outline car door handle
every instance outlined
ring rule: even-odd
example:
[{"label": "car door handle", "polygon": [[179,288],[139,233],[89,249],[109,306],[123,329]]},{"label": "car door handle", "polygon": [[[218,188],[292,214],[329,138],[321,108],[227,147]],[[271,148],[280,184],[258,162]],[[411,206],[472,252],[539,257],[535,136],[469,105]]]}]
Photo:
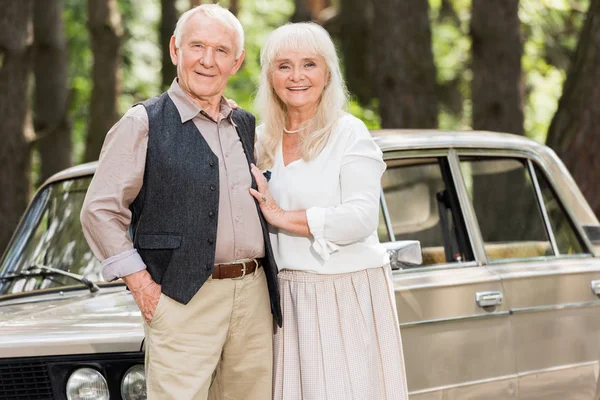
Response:
[{"label": "car door handle", "polygon": [[600,280],[594,280],[592,281],[591,282],[591,289],[592,291],[596,296],[600,296]]},{"label": "car door handle", "polygon": [[503,303],[503,296],[502,292],[498,291],[486,291],[482,292],[476,292],[476,301],[479,307],[484,307],[497,306]]}]

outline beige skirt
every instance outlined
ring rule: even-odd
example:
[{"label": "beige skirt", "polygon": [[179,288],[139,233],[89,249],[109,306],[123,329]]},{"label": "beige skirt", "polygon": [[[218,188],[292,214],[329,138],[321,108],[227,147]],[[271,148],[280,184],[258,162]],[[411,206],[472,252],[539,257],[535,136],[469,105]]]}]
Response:
[{"label": "beige skirt", "polygon": [[391,281],[389,266],[349,273],[334,275],[323,275],[297,271],[282,270],[279,274],[279,281],[283,314],[283,328],[278,328],[274,338],[274,362],[273,399],[278,400],[408,400],[407,387],[402,346]]}]

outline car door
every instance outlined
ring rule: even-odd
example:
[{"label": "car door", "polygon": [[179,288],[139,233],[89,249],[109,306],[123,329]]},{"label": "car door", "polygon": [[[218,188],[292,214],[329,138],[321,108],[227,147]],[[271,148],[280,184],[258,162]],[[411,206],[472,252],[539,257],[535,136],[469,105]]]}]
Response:
[{"label": "car door", "polygon": [[583,230],[575,224],[569,212],[560,199],[560,188],[553,187],[541,159],[536,160],[535,154],[511,153],[504,152],[495,154],[467,151],[459,153],[461,170],[479,224],[488,270],[501,278],[506,304],[510,310],[510,318],[518,375],[518,391],[520,399],[566,400],[593,399],[596,388],[600,350],[600,302],[590,288],[600,291],[600,260],[593,258],[590,243],[585,238]]},{"label": "car door", "polygon": [[411,400],[442,399],[517,399],[517,380],[513,340],[510,328],[508,307],[502,301],[502,280],[483,266],[474,251],[470,232],[477,226],[465,216],[463,205],[467,195],[456,190],[462,175],[455,157],[449,157],[453,150],[433,151],[400,151],[383,153],[388,167],[382,179],[383,195],[379,233],[380,239],[389,249],[398,240],[420,240],[424,263],[419,266],[405,266],[393,272],[395,294],[404,350],[409,390]]}]

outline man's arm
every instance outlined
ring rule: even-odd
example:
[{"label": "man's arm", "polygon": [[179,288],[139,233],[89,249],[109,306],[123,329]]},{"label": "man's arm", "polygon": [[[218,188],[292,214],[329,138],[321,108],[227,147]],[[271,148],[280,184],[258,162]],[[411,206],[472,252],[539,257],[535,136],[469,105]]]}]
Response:
[{"label": "man's arm", "polygon": [[102,274],[105,280],[109,281],[122,278],[130,289],[147,322],[151,321],[160,293],[160,286],[153,282],[142,259],[134,248],[132,240],[128,233],[131,222],[131,213],[128,206],[136,199],[142,186],[148,140],[148,118],[145,108],[140,105],[129,110],[111,129],[107,135],[101,152],[98,166],[85,198],[81,214],[81,221],[84,234],[93,252],[102,262]]}]

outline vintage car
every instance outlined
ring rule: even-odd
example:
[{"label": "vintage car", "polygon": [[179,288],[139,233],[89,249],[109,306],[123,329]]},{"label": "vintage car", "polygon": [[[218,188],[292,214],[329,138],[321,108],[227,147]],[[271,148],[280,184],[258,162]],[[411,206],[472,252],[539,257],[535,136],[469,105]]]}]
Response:
[{"label": "vintage car", "polygon": [[[488,132],[394,131],[373,131],[388,165],[382,183],[379,237],[389,250],[393,269],[398,316],[402,333],[411,400],[512,399],[573,400],[597,398],[600,348],[600,256],[598,221],[562,163],[549,148],[522,137]],[[140,313],[122,282],[101,283],[100,266],[89,249],[82,234],[79,215],[86,190],[96,167],[93,163],[71,168],[54,176],[39,189],[0,262],[0,399],[146,399],[143,366],[144,335]]]}]

